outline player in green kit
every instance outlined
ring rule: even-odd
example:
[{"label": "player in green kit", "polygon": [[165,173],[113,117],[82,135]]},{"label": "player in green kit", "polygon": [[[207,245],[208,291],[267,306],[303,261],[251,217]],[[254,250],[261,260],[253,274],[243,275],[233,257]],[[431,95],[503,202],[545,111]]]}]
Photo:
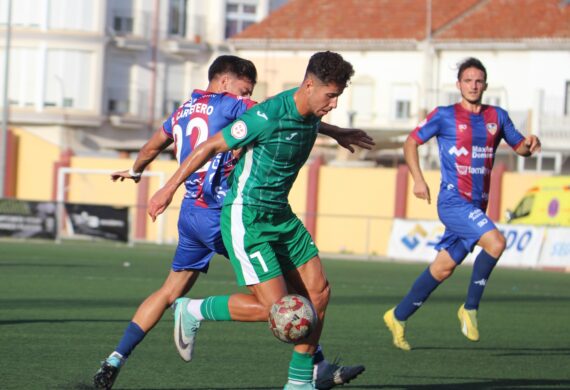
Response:
[{"label": "player in green kit", "polygon": [[[316,389],[313,380],[313,359],[319,340],[330,294],[330,288],[316,246],[306,228],[292,211],[288,201],[288,195],[299,171],[306,161],[317,137],[321,118],[337,106],[338,99],[354,72],[352,66],[338,54],[326,51],[313,54],[300,87],[283,92],[253,108],[213,137],[201,144],[184,162],[169,181],[150,200],[148,213],[153,220],[162,213],[171,201],[174,193],[187,177],[217,153],[240,148],[242,154],[230,177],[230,190],[225,199],[221,217],[222,236],[239,284],[247,286],[268,312],[272,304],[288,293],[288,287],[310,299],[319,317],[318,325],[307,340],[295,345],[289,368],[288,381],[284,389]],[[197,306],[177,304],[175,314],[178,336],[187,345],[192,345],[199,323],[195,318],[228,319],[227,297],[208,297]],[[317,384],[317,388],[324,389],[348,382],[334,376],[329,383]],[[365,367],[357,366],[360,374]]]}]

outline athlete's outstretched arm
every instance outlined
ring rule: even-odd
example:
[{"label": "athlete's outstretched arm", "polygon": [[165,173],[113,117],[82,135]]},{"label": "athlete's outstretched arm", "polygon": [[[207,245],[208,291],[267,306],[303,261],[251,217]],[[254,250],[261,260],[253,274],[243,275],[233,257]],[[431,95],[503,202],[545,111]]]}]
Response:
[{"label": "athlete's outstretched arm", "polygon": [[530,156],[535,153],[541,151],[541,143],[538,137],[534,135],[529,135],[531,136],[526,137],[524,143],[523,141],[515,151],[519,155],[526,157]]},{"label": "athlete's outstretched arm", "polygon": [[426,199],[429,205],[431,203],[430,192],[429,188],[423,176],[419,161],[418,149],[419,145],[413,137],[408,136],[404,144],[404,152],[405,160],[408,166],[414,182],[413,192],[415,196],[421,199]]},{"label": "athlete's outstretched arm", "polygon": [[[140,150],[134,163],[133,166],[130,170],[118,171],[111,174],[111,178],[114,182],[118,180],[122,181],[126,179],[131,179],[136,183],[140,182],[141,174],[144,170],[156,157],[162,151],[174,141],[167,136],[161,128],[156,131]],[[135,176],[131,175],[135,172]]]},{"label": "athlete's outstretched arm", "polygon": [[201,144],[181,163],[179,167],[163,187],[156,192],[149,201],[148,212],[153,221],[168,207],[177,189],[186,179],[189,176],[201,167],[217,153],[228,151],[229,148],[223,137],[221,131]]},{"label": "athlete's outstretched arm", "polygon": [[323,122],[321,122],[319,126],[319,133],[329,136],[337,141],[339,145],[347,149],[353,153],[355,151],[352,145],[358,146],[367,150],[371,150],[375,143],[371,137],[364,131],[360,129],[350,128],[342,128]]}]

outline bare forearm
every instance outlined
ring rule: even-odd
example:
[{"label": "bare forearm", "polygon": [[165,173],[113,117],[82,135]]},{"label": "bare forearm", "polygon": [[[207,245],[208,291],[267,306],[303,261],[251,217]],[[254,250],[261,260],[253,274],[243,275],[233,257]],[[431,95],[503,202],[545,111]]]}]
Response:
[{"label": "bare forearm", "polygon": [[228,151],[229,149],[220,132],[212,138],[201,144],[182,162],[177,170],[174,174],[168,181],[165,186],[175,190],[192,174],[209,161],[214,156],[218,153]]},{"label": "bare forearm", "polygon": [[133,171],[138,172],[143,172],[146,167],[169,145],[172,143],[172,139],[168,138],[161,129],[160,129],[153,134],[153,135],[143,146],[140,150],[135,161],[133,165]]},{"label": "bare forearm", "polygon": [[419,162],[418,145],[412,138],[408,138],[404,144],[404,156],[412,177],[415,182],[425,181],[423,175]]},{"label": "bare forearm", "polygon": [[161,151],[162,150],[156,149],[145,149],[144,147],[140,151],[133,165],[133,170],[136,172],[143,172],[148,165],[154,160]]},{"label": "bare forearm", "polygon": [[171,187],[175,190],[192,174],[209,161],[216,153],[214,149],[210,148],[205,148],[200,145],[182,162],[176,171],[166,183],[165,187]]},{"label": "bare forearm", "polygon": [[320,122],[318,132],[321,134],[329,136],[335,139],[334,135],[335,136],[339,129],[339,127],[324,122]]}]

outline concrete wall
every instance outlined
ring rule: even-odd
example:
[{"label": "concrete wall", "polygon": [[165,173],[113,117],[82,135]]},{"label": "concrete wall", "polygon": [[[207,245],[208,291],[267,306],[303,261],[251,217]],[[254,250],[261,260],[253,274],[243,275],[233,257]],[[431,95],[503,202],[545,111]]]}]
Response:
[{"label": "concrete wall", "polygon": [[[408,176],[407,194],[396,194],[396,169],[384,168],[322,166],[319,172],[317,202],[316,242],[322,252],[386,255],[394,214],[396,197],[406,196],[406,217],[412,219],[437,220],[437,200],[440,176],[439,171],[425,171],[424,175],[431,190],[431,205],[413,196],[413,180]],[[162,222],[153,224],[145,213],[149,198],[160,188],[160,177],[150,177],[136,184],[130,181],[112,183],[108,174],[71,174],[68,179],[66,197],[69,202],[131,207],[133,226],[140,225],[141,233],[135,237],[153,241],[158,239],[163,225],[162,235],[165,242],[176,242],[178,213],[184,190],[180,188],[169,208],[162,218]],[[62,154],[60,150],[47,141],[25,132],[14,131],[19,138],[18,151],[16,198],[31,200],[51,200],[55,192],[54,167]],[[507,208],[512,210],[532,183],[542,176],[506,172],[502,179],[501,222]],[[132,166],[133,160],[125,159],[74,156],[68,160],[71,168],[95,169],[114,171],[127,169]],[[305,218],[307,210],[309,167],[305,166],[301,171],[290,194],[290,204],[301,219]],[[177,169],[177,162],[170,160],[155,160],[146,172],[163,172],[165,180]]]}]

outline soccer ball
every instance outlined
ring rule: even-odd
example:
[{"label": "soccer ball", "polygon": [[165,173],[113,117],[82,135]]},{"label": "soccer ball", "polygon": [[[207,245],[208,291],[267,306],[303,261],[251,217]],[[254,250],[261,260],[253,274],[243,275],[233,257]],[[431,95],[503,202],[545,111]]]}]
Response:
[{"label": "soccer ball", "polygon": [[291,294],[283,297],[273,304],[269,316],[269,326],[275,337],[284,342],[289,343],[294,343],[308,336],[316,325],[317,317],[316,313],[310,301],[304,297],[296,294]]}]

